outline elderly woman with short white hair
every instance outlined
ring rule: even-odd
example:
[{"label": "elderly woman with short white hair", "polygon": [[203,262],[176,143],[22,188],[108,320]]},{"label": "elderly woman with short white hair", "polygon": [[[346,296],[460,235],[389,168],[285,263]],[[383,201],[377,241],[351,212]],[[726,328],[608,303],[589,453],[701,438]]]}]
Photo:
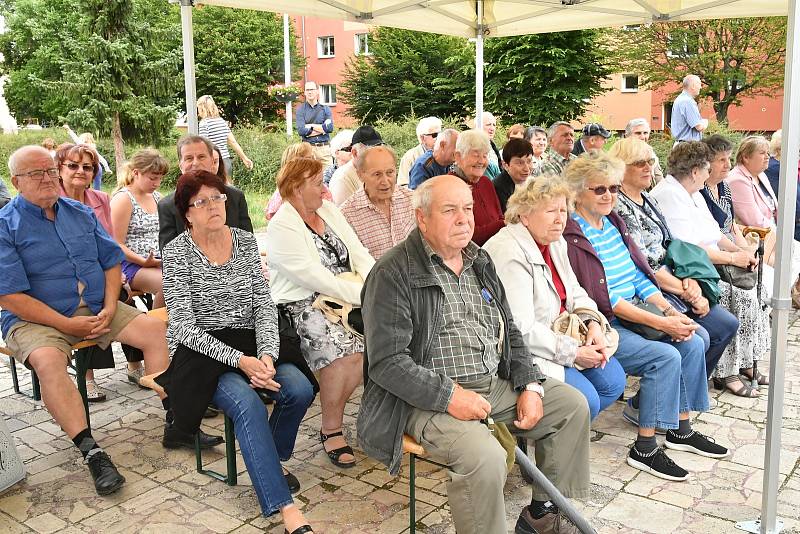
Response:
[{"label": "elderly woman with short white hair", "polygon": [[[500,280],[506,288],[514,288],[507,295],[514,320],[537,364],[548,377],[563,381],[579,390],[587,399],[592,419],[618,399],[625,387],[625,373],[618,361],[611,356],[605,329],[607,323],[594,302],[580,285],[569,263],[566,243],[562,236],[568,216],[568,204],[572,196],[568,187],[560,178],[550,176],[527,182],[510,197],[506,214],[507,225],[483,246],[493,260]],[[585,342],[581,344],[570,336],[554,332],[552,325],[563,312],[576,313],[587,327]]]},{"label": "elderly woman with short white hair", "polygon": [[481,246],[501,229],[505,224],[498,197],[491,181],[485,174],[489,162],[488,158],[491,148],[488,137],[484,131],[478,130],[468,130],[460,134],[456,143],[455,162],[452,173],[464,180],[471,189],[474,202],[473,211],[475,228],[472,241]]}]

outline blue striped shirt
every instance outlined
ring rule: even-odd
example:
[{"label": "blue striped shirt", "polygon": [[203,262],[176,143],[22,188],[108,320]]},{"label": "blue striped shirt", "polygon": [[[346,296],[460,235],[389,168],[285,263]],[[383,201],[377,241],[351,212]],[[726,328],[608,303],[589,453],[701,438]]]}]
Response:
[{"label": "blue striped shirt", "polygon": [[580,226],[582,231],[597,253],[604,267],[611,305],[613,309],[623,299],[631,302],[635,296],[643,301],[660,291],[634,263],[618,229],[613,225],[607,217],[603,217],[603,226],[601,230],[596,229],[575,212],[572,216]]}]

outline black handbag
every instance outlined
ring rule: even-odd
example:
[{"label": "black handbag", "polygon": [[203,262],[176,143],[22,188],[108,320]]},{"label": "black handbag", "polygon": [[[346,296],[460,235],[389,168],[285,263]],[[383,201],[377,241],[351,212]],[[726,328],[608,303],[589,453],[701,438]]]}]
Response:
[{"label": "black handbag", "polygon": [[289,311],[283,305],[277,305],[279,333],[279,353],[277,365],[292,363],[303,373],[312,385],[315,395],[319,390],[319,384],[314,374],[310,369],[302,353],[300,341],[300,337],[297,332],[296,327]]},{"label": "black handbag", "polygon": [[[646,339],[656,341],[663,341],[668,339],[668,335],[664,332],[644,324],[629,321],[617,316],[617,320],[628,330],[637,334]],[[659,316],[664,317],[664,314],[656,305],[643,301],[631,304],[641,309]]]},{"label": "black handbag", "polygon": [[747,290],[753,289],[757,282],[757,272],[742,268],[735,265],[714,265],[720,276],[720,280],[740,289]]}]

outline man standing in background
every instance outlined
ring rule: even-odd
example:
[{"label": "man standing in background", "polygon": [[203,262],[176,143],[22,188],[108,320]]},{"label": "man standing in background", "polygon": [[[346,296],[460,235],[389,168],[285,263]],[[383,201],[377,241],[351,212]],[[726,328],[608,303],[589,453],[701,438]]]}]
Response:
[{"label": "man standing in background", "polygon": [[307,81],[304,88],[305,100],[296,110],[296,127],[302,140],[311,144],[313,148],[313,154],[316,159],[322,162],[325,167],[333,165],[330,147],[330,134],[334,129],[332,115],[329,107],[319,102],[319,90],[317,84],[313,81]]}]

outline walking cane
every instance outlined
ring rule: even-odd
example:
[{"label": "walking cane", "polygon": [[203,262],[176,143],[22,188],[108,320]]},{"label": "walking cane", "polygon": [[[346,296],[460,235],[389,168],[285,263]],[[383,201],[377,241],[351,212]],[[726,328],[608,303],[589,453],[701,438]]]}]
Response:
[{"label": "walking cane", "polygon": [[[758,246],[756,252],[756,256],[758,261],[757,272],[757,282],[756,287],[758,300],[761,304],[762,311],[765,311],[767,306],[762,300],[762,284],[764,253],[764,240],[767,234],[771,231],[770,228],[752,227],[747,226],[742,230],[745,236],[755,235],[758,239]],[[753,353],[753,362],[751,384],[751,388],[755,390],[759,390],[757,360],[757,355]]]}]

